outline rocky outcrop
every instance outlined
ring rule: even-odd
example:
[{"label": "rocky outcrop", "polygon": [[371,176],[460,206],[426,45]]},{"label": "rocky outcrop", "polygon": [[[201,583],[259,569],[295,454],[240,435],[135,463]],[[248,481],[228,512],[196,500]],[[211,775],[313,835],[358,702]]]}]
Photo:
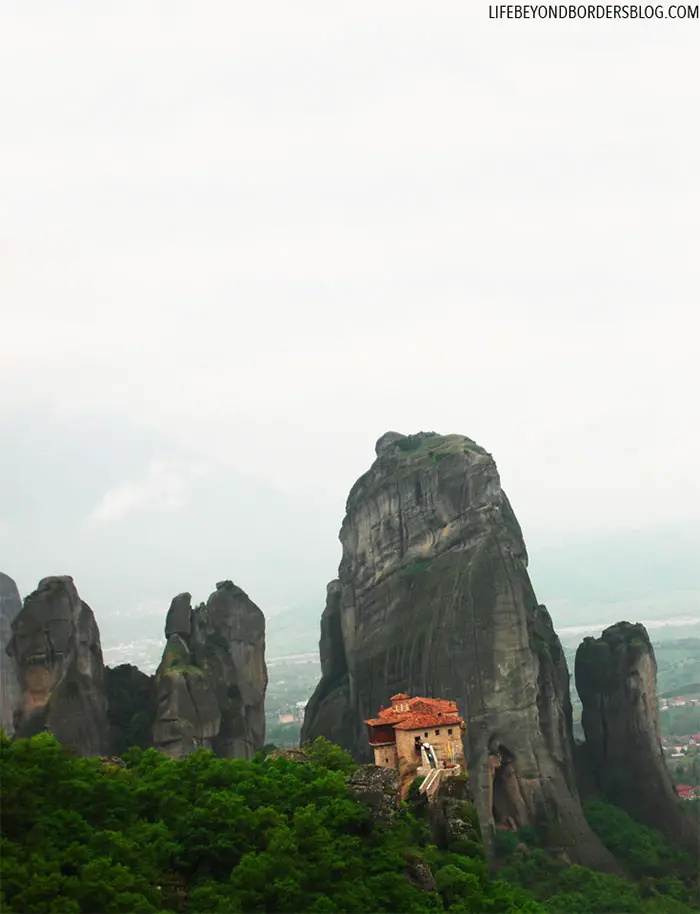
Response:
[{"label": "rocky outcrop", "polygon": [[109,732],[109,751],[114,756],[118,756],[131,747],[148,748],[151,744],[155,699],[154,677],[146,674],[133,665],[123,664],[113,668],[105,667],[105,687],[107,699]]},{"label": "rocky outcrop", "polygon": [[12,624],[13,635],[8,649],[17,666],[21,693],[14,719],[16,737],[27,737],[43,730],[50,730],[61,743],[84,755],[100,755],[108,752],[108,730],[103,661],[99,633],[92,610],[79,597],[71,576],[43,578],[36,590],[25,599],[23,607]]},{"label": "rocky outcrop", "polygon": [[441,782],[433,803],[429,807],[429,817],[433,841],[440,849],[469,856],[483,856],[483,847],[480,826],[468,779],[465,775],[454,778],[447,778]]},{"label": "rocky outcrop", "polygon": [[156,708],[152,745],[173,758],[182,758],[201,745],[223,756],[249,758],[263,746],[265,733],[264,698],[268,679],[264,657],[265,643],[265,620],[262,612],[239,587],[227,580],[218,584],[206,603],[193,610],[190,594],[182,594],[173,599],[166,621],[167,644],[156,677]]},{"label": "rocky outcrop", "polygon": [[21,693],[16,666],[12,658],[8,655],[7,651],[12,635],[12,623],[20,611],[22,604],[17,586],[12,578],[0,572],[0,729],[4,730],[7,736],[11,737],[14,732],[13,715],[18,705]]},{"label": "rocky outcrop", "polygon": [[301,739],[323,735],[351,751],[358,761],[370,760],[363,720],[373,716],[397,691],[456,700],[461,715],[468,721],[464,747],[476,805],[487,844],[494,824],[535,825],[546,845],[564,849],[573,860],[604,869],[616,869],[616,863],[591,831],[582,813],[575,782],[567,665],[547,611],[537,603],[527,572],[527,555],[520,528],[502,487],[493,457],[469,438],[426,433],[404,436],[391,431],[377,441],[377,459],[351,490],[340,535],[343,551],[337,580],[330,585],[321,636],[322,679],[308,706]]},{"label": "rocky outcrop", "polygon": [[669,840],[697,856],[700,845],[699,825],[682,808],[669,774],[661,748],[656,691],[656,661],[648,633],[643,625],[621,622],[606,629],[600,638],[586,638],[578,648],[575,663],[576,686],[582,703],[582,725],[587,739],[582,751],[587,776],[593,780],[596,788],[644,823],[662,832]]},{"label": "rocky outcrop", "polygon": [[383,768],[370,764],[357,768],[349,777],[348,784],[351,793],[354,799],[370,807],[372,820],[377,823],[387,826],[391,824],[399,802],[399,794],[400,780],[398,771],[392,768]]},{"label": "rocky outcrop", "polygon": [[421,891],[428,893],[433,893],[437,892],[437,887],[435,879],[429,865],[422,858],[415,854],[407,853],[403,853],[403,857],[405,865],[403,871],[404,877]]}]

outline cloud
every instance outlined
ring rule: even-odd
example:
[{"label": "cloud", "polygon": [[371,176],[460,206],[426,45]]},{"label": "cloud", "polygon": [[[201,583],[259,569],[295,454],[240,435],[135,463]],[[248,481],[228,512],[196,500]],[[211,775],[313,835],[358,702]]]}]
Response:
[{"label": "cloud", "polygon": [[[700,263],[699,140],[696,35],[688,23],[493,22],[486,4],[371,3],[233,4],[222,1],[97,4],[14,3],[0,33],[0,85],[6,127],[0,153],[13,236],[0,234],[0,297],[7,345],[0,360],[0,414],[58,415],[74,444],[70,476],[56,462],[56,448],[37,440],[20,462],[7,447],[0,451],[0,481],[31,477],[60,492],[82,528],[72,543],[63,510],[49,515],[33,484],[13,485],[2,509],[13,536],[0,541],[29,580],[65,563],[143,592],[169,593],[174,567],[181,587],[201,587],[231,561],[263,592],[269,579],[269,538],[241,535],[237,552],[228,537],[245,500],[252,521],[280,530],[296,523],[296,508],[271,498],[258,510],[235,480],[242,477],[325,506],[336,518],[297,536],[322,588],[332,572],[319,557],[333,550],[347,490],[373,459],[373,441],[389,428],[467,433],[493,452],[532,551],[538,542],[698,520],[700,427],[688,419],[697,412]],[[170,549],[202,552],[199,577],[161,553],[139,577],[138,558],[165,535],[159,511],[177,512]],[[188,464],[214,459],[226,466],[208,503]],[[283,548],[289,563],[271,600],[297,599],[289,584],[300,561]],[[125,423],[147,431],[157,443],[134,451],[121,436]],[[228,513],[211,525],[218,504],[237,514],[233,525]],[[99,435],[89,429],[92,416],[102,417]],[[49,528],[60,517],[62,537]]]},{"label": "cloud", "polygon": [[203,468],[186,469],[180,468],[160,460],[153,460],[141,479],[129,480],[105,492],[87,519],[89,523],[101,525],[118,522],[130,515],[145,510],[175,510],[183,506],[188,500],[194,478],[202,473]]}]

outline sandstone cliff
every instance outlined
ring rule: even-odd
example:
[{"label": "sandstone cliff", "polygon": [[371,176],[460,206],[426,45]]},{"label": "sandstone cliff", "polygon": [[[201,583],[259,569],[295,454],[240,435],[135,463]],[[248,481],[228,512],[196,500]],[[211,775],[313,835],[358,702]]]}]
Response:
[{"label": "sandstone cliff", "polygon": [[173,758],[183,758],[199,746],[210,748],[220,755],[249,758],[263,745],[265,732],[264,704],[267,676],[264,656],[265,642],[265,620],[262,612],[239,587],[229,581],[219,583],[206,604],[192,610],[190,594],[182,594],[173,599],[166,621],[167,644],[156,677],[156,711],[152,745]]},{"label": "sandstone cliff", "polygon": [[14,581],[8,576],[0,572],[0,729],[4,729],[6,735],[11,737],[14,732],[13,714],[18,705],[21,692],[15,663],[7,652],[12,634],[12,623],[20,611],[22,604],[18,589]]},{"label": "sandstone cliff", "polygon": [[[538,605],[527,574],[527,555],[519,525],[504,493],[493,458],[470,439],[457,435],[441,436],[425,433],[408,437],[390,431],[376,442],[376,461],[351,489],[340,535],[343,550],[338,579],[330,585],[321,636],[322,680],[307,707],[302,739],[323,735],[350,750],[358,760],[370,760],[364,723],[398,691],[455,700],[468,725],[464,743],[474,797],[482,827],[498,823],[537,826],[544,844],[563,849],[572,860],[611,870],[617,864],[587,826],[578,799],[572,755],[571,714],[566,663],[547,611]],[[483,828],[487,843],[491,829]]]},{"label": "sandstone cliff", "polygon": [[73,748],[82,755],[101,755],[108,749],[106,704],[103,661],[98,629],[91,608],[80,599],[71,576],[43,578],[36,590],[25,599],[23,607],[12,623],[13,635],[8,649],[17,664],[21,693],[14,720],[16,736],[24,737],[49,729],[61,743]]},{"label": "sandstone cliff", "polygon": [[697,823],[683,810],[667,769],[660,742],[656,688],[656,661],[648,633],[643,625],[621,622],[606,629],[600,638],[586,638],[578,648],[575,663],[576,686],[582,702],[582,723],[586,738],[583,756],[587,775],[593,779],[595,787],[640,820],[664,833],[670,842],[680,845],[697,856],[700,842]]}]

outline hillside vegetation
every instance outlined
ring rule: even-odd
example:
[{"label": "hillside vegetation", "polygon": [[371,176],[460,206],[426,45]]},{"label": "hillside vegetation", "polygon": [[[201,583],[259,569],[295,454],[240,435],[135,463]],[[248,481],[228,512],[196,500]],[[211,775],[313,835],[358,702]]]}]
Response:
[{"label": "hillside vegetation", "polygon": [[[76,757],[46,734],[0,743],[2,800],[1,911],[70,914],[105,912],[338,912],[509,911],[567,911],[682,912],[696,909],[685,872],[689,863],[655,839],[645,852],[656,854],[654,877],[638,884],[555,863],[540,850],[501,849],[507,861],[500,878],[490,879],[480,844],[470,856],[433,845],[424,806],[403,804],[389,828],[373,820],[369,807],[353,799],[346,777],[356,767],[346,752],[320,738],[307,748],[304,761],[261,753],[251,761],[219,758],[201,749],[182,761],[173,761],[153,750],[130,749],[119,763]],[[625,817],[626,836],[603,812],[604,841],[633,847],[640,827]]]}]

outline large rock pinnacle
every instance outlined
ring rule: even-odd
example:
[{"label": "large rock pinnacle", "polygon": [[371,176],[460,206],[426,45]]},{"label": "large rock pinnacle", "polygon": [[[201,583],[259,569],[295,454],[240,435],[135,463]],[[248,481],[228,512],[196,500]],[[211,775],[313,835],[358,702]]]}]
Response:
[{"label": "large rock pinnacle", "polygon": [[487,844],[493,825],[536,825],[545,844],[565,851],[570,859],[608,870],[617,866],[587,825],[580,806],[575,782],[567,666],[547,610],[537,604],[527,573],[527,554],[519,525],[503,490],[493,457],[467,437],[428,433],[406,436],[391,431],[377,441],[375,463],[351,488],[340,535],[343,551],[337,581],[330,584],[321,632],[322,679],[307,707],[302,739],[323,735],[349,749],[358,760],[370,760],[363,720],[372,716],[398,692],[455,700],[467,723],[465,750],[473,793]]},{"label": "large rock pinnacle", "polygon": [[18,706],[21,694],[15,661],[6,653],[12,637],[12,623],[21,610],[22,604],[17,586],[13,579],[0,571],[0,729],[4,729],[7,736],[11,737],[14,732],[14,724],[13,719],[15,710]]},{"label": "large rock pinnacle", "polygon": [[582,702],[582,723],[586,738],[584,760],[596,788],[648,825],[661,831],[671,841],[697,856],[700,845],[698,826],[682,808],[669,774],[661,748],[656,691],[656,661],[648,633],[643,625],[621,622],[606,629],[600,638],[585,638],[577,651],[575,665],[576,686]]},{"label": "large rock pinnacle", "polygon": [[82,755],[100,755],[108,750],[107,704],[104,687],[104,669],[99,633],[92,610],[81,599],[70,576],[43,578],[36,590],[25,599],[23,607],[12,624],[13,635],[8,650],[17,665],[21,694],[14,720],[16,736],[23,737],[45,730],[51,731],[61,743],[73,748]]},{"label": "large rock pinnacle", "polygon": [[267,682],[265,659],[265,620],[262,612],[241,589],[228,580],[217,584],[206,605],[192,609],[190,593],[181,594],[173,599],[166,621],[167,644],[156,677],[157,704],[153,738],[153,745],[173,758],[183,758],[199,746],[213,749],[218,755],[250,758],[263,745],[265,732],[264,699]]}]

